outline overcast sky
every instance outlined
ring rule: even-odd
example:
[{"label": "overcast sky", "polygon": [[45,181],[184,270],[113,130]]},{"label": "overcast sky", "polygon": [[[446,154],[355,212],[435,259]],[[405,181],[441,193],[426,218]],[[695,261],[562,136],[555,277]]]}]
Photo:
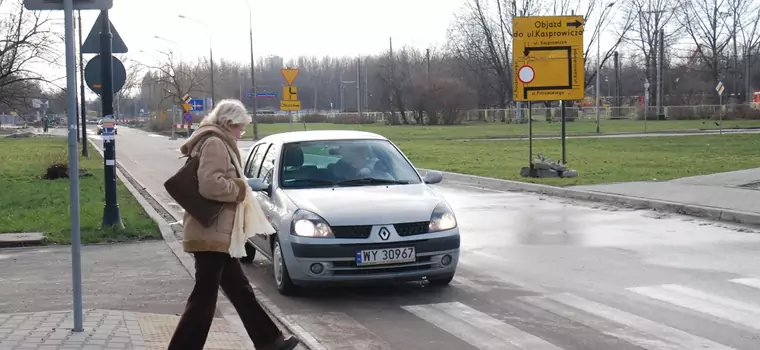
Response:
[{"label": "overcast sky", "polygon": [[[254,38],[254,53],[257,58],[278,54],[286,59],[304,55],[354,56],[379,53],[387,49],[390,36],[395,48],[408,45],[423,49],[445,43],[448,28],[455,14],[460,12],[465,0],[385,0],[381,1],[359,0],[299,0],[279,1],[249,0],[252,9]],[[185,60],[208,55],[210,34],[215,58],[243,62],[249,62],[249,18],[246,0],[219,0],[215,2],[204,0],[114,0],[114,5],[110,13],[111,21],[129,48],[127,59],[152,64],[162,57],[156,50],[171,48]],[[83,11],[83,28],[86,36],[98,15],[98,11]],[[65,76],[64,67],[39,67],[54,76]],[[602,42],[603,46],[612,44],[613,34],[609,33]],[[62,19],[62,12],[56,12],[51,15]],[[196,20],[180,19],[179,14]],[[591,36],[587,32],[586,41]]]}]

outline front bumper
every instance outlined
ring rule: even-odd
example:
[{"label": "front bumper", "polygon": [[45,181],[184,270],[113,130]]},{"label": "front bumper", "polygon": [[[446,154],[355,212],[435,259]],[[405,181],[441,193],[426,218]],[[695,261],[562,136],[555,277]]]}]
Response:
[{"label": "front bumper", "polygon": [[[379,243],[353,243],[318,244],[290,242],[290,249],[284,249],[284,254],[291,280],[297,285],[359,283],[393,281],[420,281],[424,279],[444,278],[454,275],[459,260],[460,236],[457,228],[449,231],[414,237],[414,239]],[[414,246],[417,258],[412,262],[365,266],[357,266],[356,259],[357,251],[367,249],[399,248]],[[315,273],[311,270],[312,264],[322,264],[322,273]],[[449,264],[444,264],[443,260],[450,260]]]}]

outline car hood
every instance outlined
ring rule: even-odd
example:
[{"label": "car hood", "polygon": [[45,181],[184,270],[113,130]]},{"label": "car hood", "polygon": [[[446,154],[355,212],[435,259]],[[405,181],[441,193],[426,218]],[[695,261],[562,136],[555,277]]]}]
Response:
[{"label": "car hood", "polygon": [[425,184],[409,184],[411,185],[367,186],[303,189],[292,189],[284,190],[285,194],[293,201],[297,208],[311,211],[321,216],[331,225],[339,226],[352,225],[366,225],[428,221],[435,207],[444,200],[439,194]]}]

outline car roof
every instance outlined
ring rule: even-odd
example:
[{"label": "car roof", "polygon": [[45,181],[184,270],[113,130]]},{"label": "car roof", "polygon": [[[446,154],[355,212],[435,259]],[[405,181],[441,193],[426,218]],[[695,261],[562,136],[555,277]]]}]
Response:
[{"label": "car roof", "polygon": [[296,131],[279,133],[268,136],[262,139],[263,142],[278,143],[289,143],[311,141],[334,140],[358,140],[362,139],[383,140],[387,140],[387,138],[378,134],[369,132],[352,130],[316,130],[312,131]]}]

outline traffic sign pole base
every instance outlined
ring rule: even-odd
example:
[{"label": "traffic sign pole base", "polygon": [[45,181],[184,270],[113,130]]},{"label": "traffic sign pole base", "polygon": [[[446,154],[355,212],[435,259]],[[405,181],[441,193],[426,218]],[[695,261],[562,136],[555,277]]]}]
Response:
[{"label": "traffic sign pole base", "polygon": [[120,209],[118,205],[106,205],[104,208],[102,224],[101,225],[101,229],[103,229],[116,226],[119,229],[124,229],[125,227],[120,216]]}]

